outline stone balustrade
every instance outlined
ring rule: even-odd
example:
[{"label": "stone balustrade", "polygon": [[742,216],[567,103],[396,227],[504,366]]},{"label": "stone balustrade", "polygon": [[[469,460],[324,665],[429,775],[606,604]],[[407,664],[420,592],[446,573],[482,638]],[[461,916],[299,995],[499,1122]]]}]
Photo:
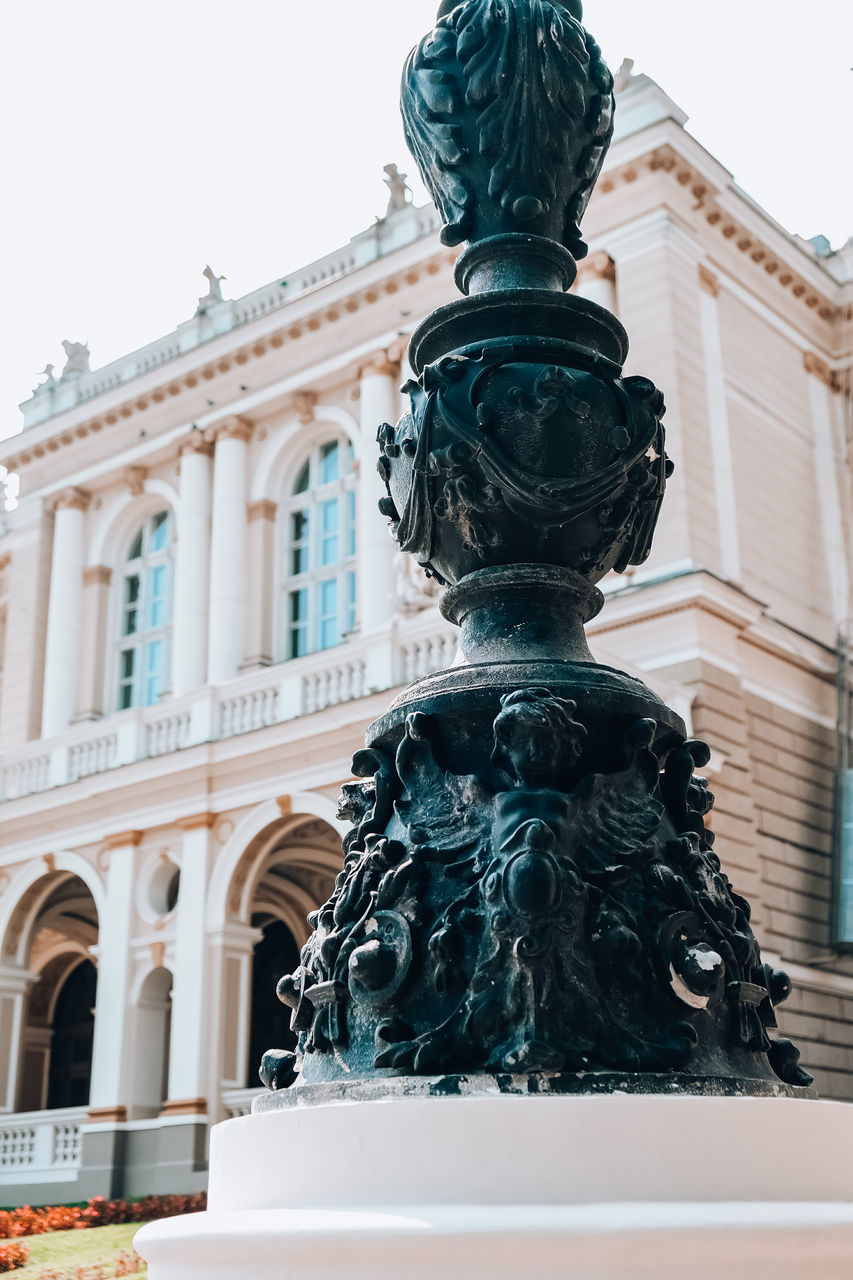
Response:
[{"label": "stone balustrade", "polygon": [[86,1107],[15,1114],[0,1118],[0,1188],[25,1183],[74,1182],[80,1165],[81,1153],[81,1126],[86,1118]]},{"label": "stone balustrade", "polygon": [[[215,688],[207,687],[180,698],[166,698],[157,706],[120,712],[100,720],[76,724],[60,736],[8,750],[0,756],[0,803],[9,802],[73,783],[144,760],[167,756],[210,741],[220,741],[320,712],[405,683],[453,664],[456,652],[455,630],[433,608],[411,617],[398,620],[382,641],[354,636],[335,649],[248,673]],[[378,645],[388,649],[376,663]]]}]

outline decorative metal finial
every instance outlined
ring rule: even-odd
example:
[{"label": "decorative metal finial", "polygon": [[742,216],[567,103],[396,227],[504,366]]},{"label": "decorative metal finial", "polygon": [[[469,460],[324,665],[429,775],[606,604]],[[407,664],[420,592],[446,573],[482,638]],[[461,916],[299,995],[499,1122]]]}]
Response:
[{"label": "decorative metal finial", "polygon": [[613,83],[597,45],[580,24],[581,6],[548,0],[464,0],[443,5],[437,26],[412,53],[403,76],[403,111],[409,143],[444,219],[446,242],[470,241],[456,270],[463,297],[429,316],[411,338],[408,413],[379,429],[379,470],[388,491],[380,506],[400,547],[446,589],[440,608],[460,629],[461,665],[414,683],[371,728],[341,797],[340,816],[351,823],[335,894],[317,913],[297,971],[278,985],[300,1038],[297,1054],[268,1053],[262,1075],[272,1089],[391,1073],[462,1075],[539,1076],[529,1090],[790,1093],[811,1083],[789,1041],[771,1039],[775,1006],[791,991],[787,976],[763,963],[745,902],[723,873],[705,817],[714,803],[701,770],[711,754],[644,683],[592,661],[583,626],[604,606],[599,581],[647,558],[671,466],[665,452],[663,396],[647,378],[622,376],[628,337],[611,312],[566,292],[585,247],[579,225],[612,135]]}]

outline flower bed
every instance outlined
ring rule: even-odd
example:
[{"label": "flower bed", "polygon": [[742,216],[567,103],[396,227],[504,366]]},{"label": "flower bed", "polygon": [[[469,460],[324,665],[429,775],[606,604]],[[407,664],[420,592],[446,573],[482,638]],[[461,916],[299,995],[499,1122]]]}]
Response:
[{"label": "flower bed", "polygon": [[[194,1195],[149,1196],[139,1200],[106,1200],[102,1197],[94,1197],[85,1207],[63,1206],[36,1208],[25,1206],[9,1211],[0,1211],[0,1241],[57,1232],[128,1223],[138,1223],[203,1211],[206,1207],[206,1194],[202,1192]],[[0,1254],[0,1271],[13,1270],[13,1266],[4,1266]]]},{"label": "flower bed", "polygon": [[0,1244],[0,1274],[9,1272],[25,1267],[29,1259],[29,1246],[17,1243]]}]

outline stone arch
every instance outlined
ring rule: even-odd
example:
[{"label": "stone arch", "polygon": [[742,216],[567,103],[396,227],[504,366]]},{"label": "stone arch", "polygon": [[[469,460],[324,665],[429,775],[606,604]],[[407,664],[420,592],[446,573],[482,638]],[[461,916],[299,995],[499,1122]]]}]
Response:
[{"label": "stone arch", "polygon": [[[347,824],[337,820],[335,803],[322,796],[309,792],[266,803],[248,813],[237,826],[218,856],[209,885],[206,928],[211,931],[220,930],[230,921],[245,920],[247,909],[247,889],[260,861],[289,830],[295,830],[308,819],[315,818],[325,823],[342,838],[347,829]],[[338,870],[343,859],[338,854]]]},{"label": "stone arch", "polygon": [[38,1110],[46,1106],[83,1106],[89,1094],[92,1064],[96,975],[95,954],[105,907],[105,891],[96,869],[78,854],[60,853],[24,865],[12,881],[0,924],[0,959],[7,968],[20,970],[28,987],[15,1016],[18,1020],[13,1039],[18,1046],[8,1061],[9,1091],[19,1110]]},{"label": "stone arch", "polygon": [[61,882],[74,876],[82,881],[93,897],[99,922],[103,919],[106,907],[106,889],[95,867],[80,855],[70,852],[60,852],[26,864],[13,879],[6,893],[6,904],[0,902],[0,960],[26,967],[33,926],[43,905]]},{"label": "stone arch", "polygon": [[288,419],[272,432],[254,468],[251,486],[251,502],[269,500],[279,503],[285,478],[295,467],[302,456],[306,456],[332,432],[344,435],[353,446],[356,457],[361,457],[363,451],[362,438],[358,422],[347,411],[336,406],[318,405],[314,420],[308,424],[300,423],[295,416]]},{"label": "stone arch", "polygon": [[[105,565],[115,568],[123,545],[131,536],[136,526],[162,507],[164,503],[170,508],[176,520],[179,511],[180,499],[177,489],[166,481],[156,478],[145,479],[143,493],[135,495],[129,492],[123,492],[105,505],[91,531],[87,567]],[[177,538],[177,528],[173,534]]]}]

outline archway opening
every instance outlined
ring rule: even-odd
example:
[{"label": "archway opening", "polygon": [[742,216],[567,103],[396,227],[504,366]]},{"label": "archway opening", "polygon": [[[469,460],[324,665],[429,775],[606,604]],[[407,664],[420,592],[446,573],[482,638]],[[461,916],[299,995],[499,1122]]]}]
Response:
[{"label": "archway opening", "polygon": [[134,1078],[132,1116],[137,1119],[157,1117],[168,1096],[168,1086],[170,1055],[173,975],[167,968],[158,967],[148,974],[143,983],[134,1010],[135,1032],[133,1066]]},{"label": "archway opening", "polygon": [[48,1081],[47,1109],[85,1107],[89,1101],[94,1033],[94,1012],[97,981],[97,972],[92,961],[82,960],[66,978],[59,992],[53,1016]]},{"label": "archway opening", "polygon": [[283,975],[294,971],[299,963],[300,948],[289,927],[282,920],[257,914],[252,919],[252,925],[262,931],[262,937],[255,947],[252,960],[252,990],[249,1058],[247,1068],[247,1087],[257,1087],[259,1067],[264,1053],[271,1048],[294,1049],[298,1038],[290,1028],[290,1009],[282,1005],[276,994],[277,983]]},{"label": "archway opening", "polygon": [[30,887],[12,917],[5,943],[7,954],[14,954],[23,967],[40,975],[29,991],[24,1021],[17,1091],[17,1106],[20,1111],[84,1107],[89,1103],[97,980],[95,958],[98,939],[98,912],[91,892],[83,880],[71,873],[52,871]]}]

